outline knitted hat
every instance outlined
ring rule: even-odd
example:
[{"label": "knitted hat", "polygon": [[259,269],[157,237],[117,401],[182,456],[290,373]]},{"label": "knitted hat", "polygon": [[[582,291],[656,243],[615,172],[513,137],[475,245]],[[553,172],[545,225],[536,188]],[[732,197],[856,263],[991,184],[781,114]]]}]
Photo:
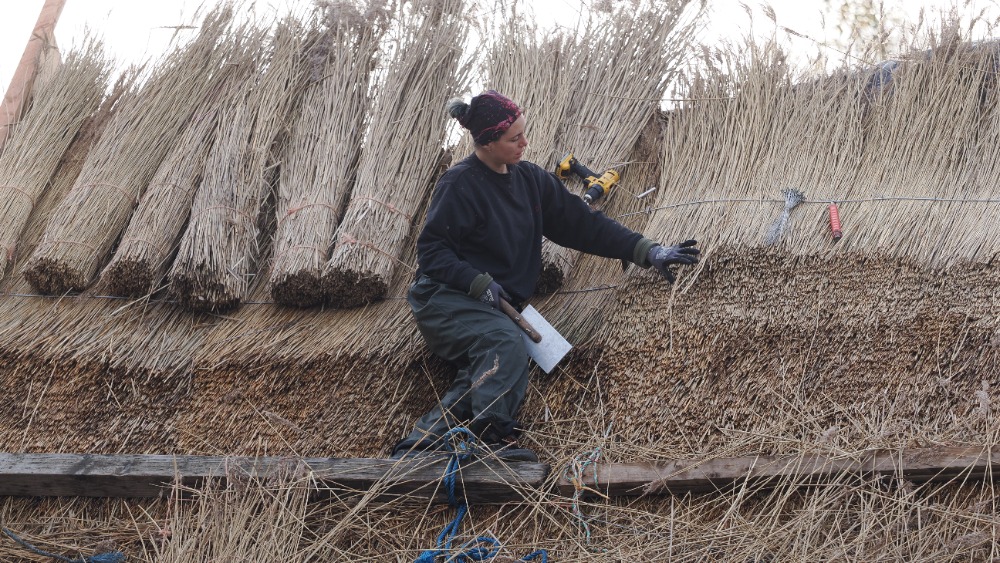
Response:
[{"label": "knitted hat", "polygon": [[450,116],[457,119],[464,128],[468,129],[477,145],[485,145],[498,139],[513,123],[521,114],[521,110],[515,102],[493,90],[490,90],[472,98],[470,104],[458,99],[450,101],[447,108]]}]

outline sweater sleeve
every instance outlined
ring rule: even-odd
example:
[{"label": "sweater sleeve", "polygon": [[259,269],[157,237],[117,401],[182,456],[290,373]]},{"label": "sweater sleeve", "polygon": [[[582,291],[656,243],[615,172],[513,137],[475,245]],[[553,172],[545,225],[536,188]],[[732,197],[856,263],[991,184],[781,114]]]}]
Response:
[{"label": "sweater sleeve", "polygon": [[426,222],[417,240],[418,260],[421,272],[432,278],[457,289],[465,291],[475,297],[479,293],[473,294],[477,287],[485,288],[493,280],[487,273],[480,272],[470,265],[456,250],[461,247],[459,241],[463,240],[474,227],[475,210],[463,196],[463,191],[460,186],[450,182],[440,182],[436,188],[427,215]]},{"label": "sweater sleeve", "polygon": [[634,263],[644,268],[651,266],[646,258],[649,249],[658,244],[590,207],[579,197],[571,193],[553,174],[539,169],[543,176],[541,180],[543,201],[544,235],[553,242],[562,246],[609,258],[615,258]]}]

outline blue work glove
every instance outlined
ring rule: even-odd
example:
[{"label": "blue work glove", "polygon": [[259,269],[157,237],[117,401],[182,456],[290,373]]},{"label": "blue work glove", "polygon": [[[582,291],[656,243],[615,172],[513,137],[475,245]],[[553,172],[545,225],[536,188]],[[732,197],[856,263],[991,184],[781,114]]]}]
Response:
[{"label": "blue work glove", "polygon": [[679,244],[668,247],[657,245],[650,249],[647,255],[647,259],[653,267],[671,283],[675,281],[675,275],[668,267],[675,264],[682,264],[689,265],[697,263],[699,259],[700,250],[695,247],[697,240],[687,240]]},{"label": "blue work glove", "polygon": [[510,301],[510,297],[496,281],[491,281],[488,287],[479,295],[479,300],[495,309],[499,309],[500,305],[500,299],[502,298]]}]

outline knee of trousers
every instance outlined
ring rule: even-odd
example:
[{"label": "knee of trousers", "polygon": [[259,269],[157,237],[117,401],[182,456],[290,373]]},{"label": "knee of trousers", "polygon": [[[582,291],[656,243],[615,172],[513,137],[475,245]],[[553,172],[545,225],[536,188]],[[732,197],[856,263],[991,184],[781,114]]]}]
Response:
[{"label": "knee of trousers", "polygon": [[473,348],[473,353],[479,352],[484,353],[493,351],[506,357],[511,361],[522,359],[527,365],[528,357],[528,351],[520,328],[513,324],[509,327],[498,327],[482,334]]}]

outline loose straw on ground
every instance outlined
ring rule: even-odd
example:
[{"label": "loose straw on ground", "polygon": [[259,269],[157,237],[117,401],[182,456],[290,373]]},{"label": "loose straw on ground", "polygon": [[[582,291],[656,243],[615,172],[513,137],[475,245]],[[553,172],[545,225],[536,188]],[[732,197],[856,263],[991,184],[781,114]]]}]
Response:
[{"label": "loose straw on ground", "polygon": [[329,303],[336,307],[360,306],[383,297],[411,232],[417,212],[427,196],[441,153],[447,126],[444,103],[464,86],[468,67],[459,63],[467,27],[465,4],[459,0],[426,0],[409,5],[398,29],[401,34],[392,45],[394,52],[383,80],[379,82],[367,139],[359,165],[357,182],[343,220],[336,233],[334,250],[323,272],[324,292]]},{"label": "loose straw on ground", "polygon": [[22,232],[64,154],[88,116],[96,110],[106,89],[111,66],[104,54],[100,43],[89,40],[80,49],[70,53],[63,64],[50,79],[38,82],[33,104],[28,112],[17,125],[0,155],[0,217],[5,218],[0,225],[0,280],[4,277],[9,265],[15,260]]},{"label": "loose straw on ground", "polygon": [[144,85],[132,95],[124,97],[98,142],[93,148],[75,185],[52,217],[43,239],[24,269],[24,275],[38,292],[52,294],[83,290],[89,286],[104,263],[157,168],[212,83],[211,77],[218,67],[215,48],[229,25],[233,10],[224,5],[208,15],[200,26],[197,37],[187,45],[180,45],[153,68]]},{"label": "loose straw on ground", "polygon": [[269,283],[271,296],[277,303],[303,307],[318,305],[322,300],[321,269],[329,258],[329,251],[338,222],[354,182],[370,105],[370,80],[387,16],[372,5],[363,13],[360,5],[339,2],[335,8],[327,6],[324,12],[322,36],[309,54],[309,82],[283,160],[276,208],[277,222]]}]

